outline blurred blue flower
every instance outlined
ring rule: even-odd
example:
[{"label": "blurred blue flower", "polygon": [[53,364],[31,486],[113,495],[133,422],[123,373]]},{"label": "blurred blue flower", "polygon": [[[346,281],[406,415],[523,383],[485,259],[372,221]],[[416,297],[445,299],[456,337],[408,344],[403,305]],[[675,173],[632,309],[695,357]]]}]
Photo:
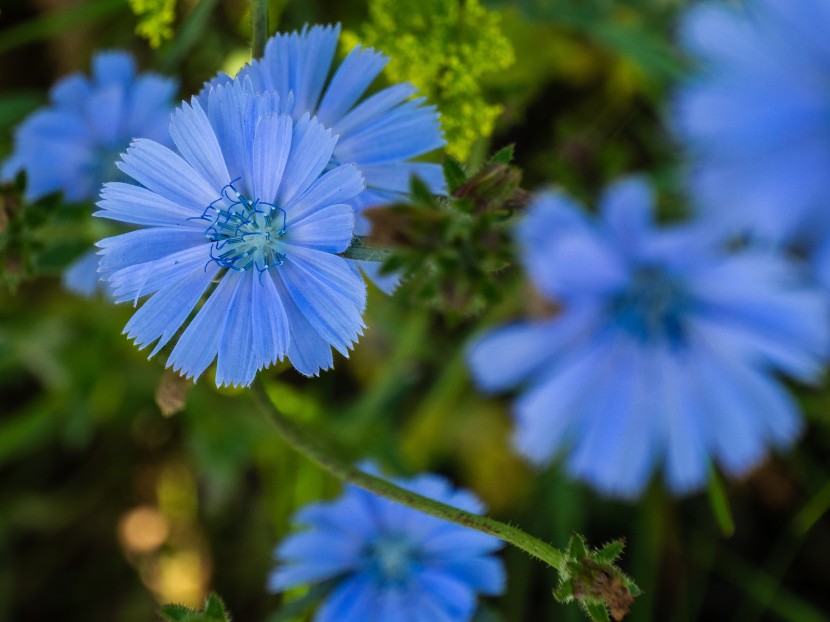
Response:
[{"label": "blurred blue flower", "polygon": [[[125,52],[111,51],[97,54],[92,60],[92,78],[77,72],[65,77],[52,88],[50,104],[34,112],[16,129],[14,151],[2,168],[2,179],[9,180],[22,170],[26,171],[27,181],[25,199],[33,201],[53,192],[62,191],[67,201],[77,202],[94,200],[103,182],[118,178],[118,171],[115,165],[119,155],[134,137],[145,137],[161,141],[169,141],[167,127],[173,107],[172,99],[177,87],[174,81],[151,73],[137,74],[134,59]],[[98,282],[97,263],[94,251],[90,251],[69,267],[64,277],[64,284],[71,290],[87,295],[94,293]]]},{"label": "blurred blue flower", "polygon": [[701,211],[706,217],[736,233],[750,232],[765,241],[813,243],[815,234],[829,234],[830,151],[830,4],[824,0],[748,0],[743,7],[706,3],[690,8],[682,23],[682,40],[687,51],[701,64],[701,71],[681,89],[675,108],[675,122],[679,135],[690,151],[693,164],[691,189]]},{"label": "blurred blue flower", "polygon": [[[276,550],[278,566],[269,579],[269,589],[276,591],[311,583],[332,582],[331,590],[314,618],[315,622],[358,622],[425,621],[462,622],[470,620],[476,608],[477,594],[494,595],[503,592],[505,579],[502,563],[492,554],[502,546],[498,539],[424,514],[349,485],[343,495],[333,502],[310,505],[298,512],[294,520],[308,529],[288,537]],[[431,498],[474,513],[481,513],[484,507],[472,493],[455,489],[443,477],[427,474],[407,480],[393,480],[400,486]]]},{"label": "blurred blue flower", "polygon": [[472,345],[468,359],[475,379],[485,390],[496,391],[522,384],[525,389],[514,405],[516,428],[514,441],[521,454],[542,465],[561,452],[567,454],[566,467],[571,474],[614,496],[633,497],[641,493],[653,470],[662,464],[669,488],[678,494],[696,489],[706,481],[711,460],[732,476],[744,474],[763,459],[768,447],[784,447],[792,443],[801,428],[798,408],[773,374],[777,371],[806,382],[817,380],[830,344],[829,310],[823,293],[804,284],[795,268],[773,253],[751,250],[727,254],[709,233],[696,226],[655,229],[651,223],[653,199],[648,183],[633,177],[609,188],[601,203],[601,219],[591,219],[567,197],[554,192],[539,195],[518,230],[525,266],[540,294],[562,308],[554,318],[523,322],[495,330]]},{"label": "blurred blue flower", "polygon": [[296,121],[281,112],[280,98],[274,93],[255,94],[238,81],[211,89],[205,110],[196,98],[175,111],[169,128],[177,152],[145,138],[134,141],[117,166],[140,185],[112,181],[104,186],[97,216],[144,226],[138,230],[101,241],[100,270],[111,285],[118,302],[150,296],[128,322],[124,332],[142,348],[156,342],[151,357],[173,338],[206,293],[207,299],[180,336],[166,363],[194,380],[217,358],[216,385],[249,385],[257,371],[287,356],[300,373],[313,375],[332,366],[332,347],[345,355],[362,330],[366,291],[362,279],[339,253],[350,245],[354,224],[353,210],[346,203],[364,188],[362,178],[355,165],[329,166],[336,137],[308,114]]},{"label": "blurred blue flower", "polygon": [[150,73],[136,74],[135,60],[127,53],[116,51],[98,53],[93,59],[91,79],[80,73],[70,74],[55,84],[50,93],[51,104],[32,113],[16,130],[14,151],[3,167],[3,178],[8,179],[21,170],[27,173],[26,199],[32,201],[61,190],[68,201],[88,201],[96,197],[102,183],[118,176],[115,162],[133,137],[145,137],[162,142],[169,141],[167,130],[176,86],[175,81]]},{"label": "blurred blue flower", "polygon": [[[355,233],[362,236],[370,233],[370,223],[361,213],[369,207],[395,202],[405,198],[412,174],[421,177],[434,193],[445,191],[442,169],[439,165],[411,160],[445,145],[435,106],[424,105],[424,98],[410,99],[417,92],[414,86],[404,83],[387,87],[367,97],[366,92],[388,62],[388,57],[372,49],[354,48],[337,68],[329,80],[341,26],[317,26],[287,34],[277,34],[268,41],[263,58],[255,60],[241,70],[237,77],[250,80],[257,91],[275,91],[285,98],[293,93],[293,102],[287,107],[296,119],[309,112],[339,137],[332,156],[332,164],[355,163],[367,182],[365,190],[348,202],[357,214]],[[380,275],[377,263],[360,262],[362,269],[387,293],[395,287],[398,276]],[[203,101],[209,86],[231,80],[227,75],[218,75],[200,95]]]}]

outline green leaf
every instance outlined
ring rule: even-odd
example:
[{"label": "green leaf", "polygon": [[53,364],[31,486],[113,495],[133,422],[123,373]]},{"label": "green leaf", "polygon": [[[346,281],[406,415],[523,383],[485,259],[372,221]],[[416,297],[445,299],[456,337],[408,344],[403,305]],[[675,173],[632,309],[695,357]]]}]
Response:
[{"label": "green leaf", "polygon": [[594,603],[584,602],[583,605],[585,611],[590,618],[592,620],[596,622],[611,622],[605,605]]},{"label": "green leaf", "polygon": [[443,162],[443,170],[445,179],[447,183],[447,189],[450,194],[454,193],[466,180],[467,176],[460,162],[451,156],[447,155]]},{"label": "green leaf", "polygon": [[510,144],[496,152],[490,159],[488,163],[493,164],[503,164],[508,165],[514,160],[514,145]]},{"label": "green leaf", "polygon": [[722,534],[726,537],[731,537],[734,533],[735,528],[733,519],[724,487],[723,483],[714,467],[710,464],[710,474],[708,482],[708,494],[710,505],[714,514]]}]

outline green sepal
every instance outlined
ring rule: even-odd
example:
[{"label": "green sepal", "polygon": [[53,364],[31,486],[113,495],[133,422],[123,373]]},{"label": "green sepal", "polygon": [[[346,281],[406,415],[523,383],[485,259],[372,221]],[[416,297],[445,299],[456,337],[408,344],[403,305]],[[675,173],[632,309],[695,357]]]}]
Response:
[{"label": "green sepal", "polygon": [[447,186],[448,193],[453,194],[467,179],[467,175],[460,162],[451,156],[447,155],[443,162],[443,171]]},{"label": "green sepal", "polygon": [[619,558],[625,547],[625,540],[619,539],[608,543],[599,550],[595,555],[595,559],[600,563],[611,564]]},{"label": "green sepal", "polygon": [[205,600],[202,611],[194,610],[182,605],[170,604],[162,606],[159,612],[165,622],[231,622],[231,618],[227,611],[223,602],[219,596],[214,593],[210,593]]},{"label": "green sepal", "polygon": [[514,159],[514,144],[511,144],[494,153],[489,160],[488,164],[501,164],[508,165],[512,163]]}]

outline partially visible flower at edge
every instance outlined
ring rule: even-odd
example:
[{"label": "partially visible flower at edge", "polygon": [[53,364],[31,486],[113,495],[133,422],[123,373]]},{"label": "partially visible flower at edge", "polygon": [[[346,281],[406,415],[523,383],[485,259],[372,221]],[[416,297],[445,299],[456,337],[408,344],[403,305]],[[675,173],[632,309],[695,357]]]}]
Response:
[{"label": "partially visible flower at edge", "polygon": [[655,468],[662,466],[669,489],[679,494],[695,490],[707,481],[711,461],[731,476],[740,476],[762,461],[769,447],[786,447],[793,442],[802,426],[797,406],[775,376],[776,370],[806,383],[818,380],[830,342],[827,299],[821,291],[806,284],[800,271],[775,254],[755,250],[727,253],[710,233],[695,224],[657,230],[652,223],[653,198],[648,183],[630,178],[610,188],[601,202],[601,218],[591,219],[568,197],[554,191],[538,195],[518,231],[525,266],[539,293],[563,309],[551,319],[522,322],[494,330],[472,345],[468,359],[476,382],[488,392],[523,386],[514,406],[516,425],[514,441],[520,453],[541,465],[564,453],[567,472],[614,496],[635,497],[641,493]]},{"label": "partially visible flower at edge", "polygon": [[[250,79],[255,91],[277,91],[287,104],[290,93],[294,102],[287,107],[295,120],[306,114],[312,115],[339,137],[332,156],[331,165],[354,163],[365,179],[366,189],[349,201],[357,216],[355,233],[362,236],[370,234],[370,222],[361,214],[365,209],[406,199],[411,176],[416,175],[424,180],[433,192],[441,194],[445,190],[441,165],[411,160],[444,146],[438,114],[434,106],[424,105],[424,98],[411,98],[417,91],[412,85],[404,83],[392,85],[365,98],[367,90],[380,74],[389,59],[381,53],[358,46],[349,53],[328,81],[340,32],[340,26],[316,26],[297,32],[275,35],[267,42],[263,58],[254,60],[239,72],[237,79]],[[390,292],[398,282],[398,275],[381,275],[377,263],[359,262],[365,273],[385,292]],[[210,86],[230,81],[230,77],[220,73],[198,95],[203,104]]]},{"label": "partially visible flower at edge", "polygon": [[[177,85],[175,81],[152,73],[137,73],[135,61],[130,54],[120,51],[99,52],[93,59],[91,77],[74,73],[58,81],[50,92],[50,104],[35,111],[16,128],[13,154],[2,165],[2,179],[9,180],[22,170],[26,171],[27,183],[24,197],[28,201],[35,201],[51,193],[61,191],[68,202],[92,201],[96,198],[102,183],[116,179],[120,176],[115,164],[120,153],[127,148],[132,138],[144,137],[169,144],[168,124]],[[68,288],[80,294],[91,295],[98,285],[96,251],[90,250],[68,268],[63,280]]]},{"label": "partially visible flower at edge", "polygon": [[690,194],[709,226],[718,226],[737,234],[748,233],[767,242],[813,246],[819,237],[830,237],[830,173],[830,38],[828,32],[830,5],[824,0],[747,0],[742,7],[710,2],[691,7],[681,21],[681,42],[701,69],[680,88],[673,110],[675,130],[691,158]]},{"label": "partially visible flower at edge", "polygon": [[113,182],[104,186],[97,216],[139,225],[144,228],[101,241],[100,269],[120,302],[149,296],[124,329],[141,349],[155,342],[151,357],[173,338],[206,293],[208,297],[178,339],[166,364],[190,378],[198,378],[216,358],[216,385],[250,385],[257,371],[287,356],[298,371],[311,376],[333,365],[332,347],[346,356],[364,326],[361,318],[366,296],[365,283],[347,261],[337,255],[350,245],[355,219],[348,202],[363,189],[362,177],[354,165],[329,166],[337,138],[307,114],[296,121],[282,111],[282,102],[276,93],[254,93],[248,85],[237,81],[210,89],[205,110],[196,98],[175,111],[169,128],[176,152],[148,139],[136,140],[123,156],[118,168],[141,185]]},{"label": "partially visible flower at edge", "polygon": [[[498,539],[424,514],[350,485],[340,497],[332,502],[309,505],[297,513],[294,522],[308,528],[286,538],[276,549],[277,567],[269,579],[269,589],[278,591],[301,585],[331,581],[333,586],[314,618],[315,622],[388,622],[392,620],[467,622],[475,612],[477,594],[496,595],[503,591],[505,579],[502,562],[492,554],[503,546]],[[395,483],[407,489],[470,512],[481,513],[485,508],[474,495],[464,490],[457,490],[442,476],[424,474],[411,479],[395,479]],[[363,465],[365,470],[377,473],[376,467]]]}]

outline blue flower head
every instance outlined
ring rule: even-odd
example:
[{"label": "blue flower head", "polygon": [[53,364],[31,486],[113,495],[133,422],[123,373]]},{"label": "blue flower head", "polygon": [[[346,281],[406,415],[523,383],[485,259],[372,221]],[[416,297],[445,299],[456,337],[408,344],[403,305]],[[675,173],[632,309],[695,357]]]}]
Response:
[{"label": "blue flower head", "polygon": [[31,201],[61,190],[68,201],[88,201],[96,197],[102,183],[118,177],[115,162],[133,137],[145,137],[164,142],[168,139],[167,127],[173,107],[172,99],[176,89],[175,81],[151,73],[137,74],[135,61],[128,53],[117,51],[98,53],[92,60],[92,74],[90,78],[80,73],[71,74],[58,82],[50,93],[51,103],[31,114],[16,130],[14,151],[3,167],[3,178],[8,179],[23,169],[27,175],[26,199]]},{"label": "blue flower head", "polygon": [[827,233],[830,222],[828,199],[830,192],[830,136],[830,5],[824,0],[748,0],[743,7],[706,3],[690,8],[682,23],[682,40],[689,53],[700,63],[702,71],[681,90],[675,108],[675,123],[680,137],[690,151],[693,164],[691,190],[703,214],[713,222],[739,233],[747,232],[774,242],[812,243],[815,233]]},{"label": "blue flower head", "polygon": [[332,366],[332,347],[345,355],[363,329],[361,315],[365,305],[365,285],[346,260],[337,255],[350,245],[355,220],[348,202],[363,189],[363,180],[355,165],[329,165],[337,138],[308,114],[296,121],[281,112],[280,97],[273,93],[254,94],[249,85],[237,81],[210,89],[205,109],[196,98],[176,109],[169,128],[175,151],[148,139],[135,140],[119,162],[120,170],[138,183],[106,183],[95,215],[141,226],[138,230],[101,241],[100,269],[119,302],[149,296],[127,324],[124,332],[142,348],[155,342],[151,357],[172,339],[204,297],[204,303],[181,334],[166,364],[194,380],[217,358],[216,385],[250,385],[257,371],[287,356],[300,373],[313,375]]},{"label": "blue flower head", "polygon": [[[27,174],[26,200],[33,201],[54,192],[62,191],[66,200],[76,202],[94,200],[103,182],[118,178],[118,172],[115,163],[132,138],[141,136],[160,141],[169,141],[167,127],[173,107],[172,99],[177,87],[174,81],[149,73],[137,74],[134,59],[126,52],[112,51],[97,54],[93,59],[91,78],[77,72],[64,78],[52,88],[49,105],[35,111],[16,129],[14,151],[2,168],[2,179],[9,180],[22,170]],[[98,286],[97,261],[94,251],[89,251],[69,267],[64,275],[64,283],[71,291],[90,296]]]},{"label": "blue flower head", "polygon": [[[406,196],[412,174],[421,177],[435,194],[445,191],[440,165],[411,160],[445,145],[436,108],[424,104],[424,98],[411,99],[417,89],[406,82],[387,87],[367,97],[366,93],[389,59],[374,49],[354,48],[329,78],[340,32],[340,25],[306,27],[300,32],[276,35],[268,41],[263,58],[254,61],[242,69],[236,78],[249,79],[256,91],[275,91],[285,100],[292,94],[293,102],[288,107],[295,120],[308,112],[339,137],[333,152],[331,164],[355,163],[366,180],[366,189],[349,201],[357,215],[355,234],[364,235],[370,233],[370,223],[361,213],[367,208],[400,200]],[[381,276],[375,263],[361,261],[361,267],[385,291],[391,291],[397,282],[397,277]],[[231,78],[220,74],[210,85],[226,82]],[[204,100],[209,84],[200,96]]]},{"label": "blue flower head", "polygon": [[[471,619],[476,607],[477,594],[496,595],[503,591],[505,578],[502,563],[492,554],[502,546],[496,538],[429,516],[349,485],[344,494],[334,502],[309,505],[298,513],[294,520],[308,529],[288,537],[276,550],[278,566],[269,579],[269,588],[276,591],[307,584],[332,581],[332,589],[314,618],[315,622],[413,622],[424,621],[465,622]],[[418,493],[474,513],[483,512],[482,503],[468,491],[454,489],[443,477],[428,474],[407,480],[395,480],[398,485]]]},{"label": "blue flower head", "polygon": [[774,254],[755,251],[727,253],[697,226],[658,229],[653,227],[651,188],[640,179],[628,179],[610,188],[601,202],[601,217],[592,219],[567,197],[550,191],[536,198],[518,231],[525,267],[541,295],[559,305],[562,312],[550,319],[523,322],[494,330],[473,344],[468,359],[478,385],[491,392],[522,384],[524,390],[515,403],[515,444],[521,453],[539,465],[559,454],[566,454],[566,469],[606,493],[629,498],[640,494],[654,469],[662,465],[669,488],[680,494],[698,488],[707,480],[710,462],[717,462],[728,475],[742,475],[762,460],[768,447],[783,447],[792,443],[800,428],[799,410],[774,375],[779,371],[804,382],[817,379],[830,341],[827,304],[821,292],[804,285],[793,267]]}]

